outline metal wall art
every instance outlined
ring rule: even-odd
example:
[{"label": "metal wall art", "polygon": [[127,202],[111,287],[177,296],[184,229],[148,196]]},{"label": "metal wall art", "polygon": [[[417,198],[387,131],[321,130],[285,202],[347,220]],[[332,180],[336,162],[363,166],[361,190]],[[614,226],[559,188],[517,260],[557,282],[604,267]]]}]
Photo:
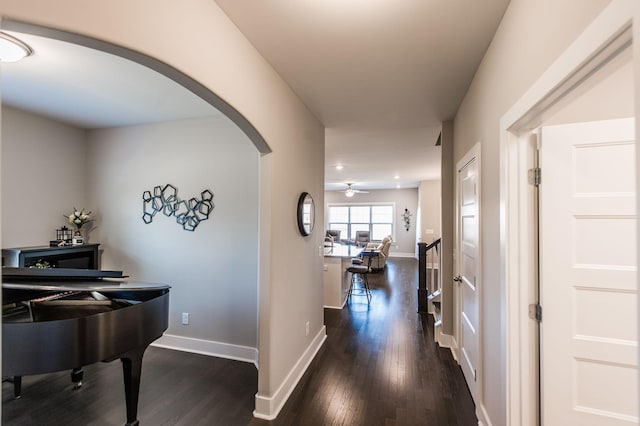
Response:
[{"label": "metal wall art", "polygon": [[402,216],[402,217],[404,221],[404,224],[406,231],[409,231],[410,227],[410,223],[412,214],[410,212],[406,207]]},{"label": "metal wall art", "polygon": [[186,200],[178,199],[177,188],[172,185],[168,184],[163,187],[159,186],[154,187],[153,191],[144,191],[142,196],[143,202],[143,214],[142,219],[146,224],[150,224],[157,213],[161,212],[168,217],[175,216],[177,224],[182,225],[184,230],[190,231],[194,231],[200,222],[208,219],[215,206],[212,201],[214,194],[208,189],[201,193],[201,199],[193,198]]}]

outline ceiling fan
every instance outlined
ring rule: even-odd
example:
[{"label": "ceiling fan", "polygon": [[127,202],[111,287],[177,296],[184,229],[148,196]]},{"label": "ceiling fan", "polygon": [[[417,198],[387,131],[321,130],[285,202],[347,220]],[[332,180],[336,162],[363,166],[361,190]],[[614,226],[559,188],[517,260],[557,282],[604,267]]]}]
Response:
[{"label": "ceiling fan", "polygon": [[347,187],[345,191],[345,196],[349,197],[353,197],[355,194],[356,193],[368,193],[368,191],[364,191],[355,189],[353,189],[352,185],[354,184],[350,183],[347,183]]}]

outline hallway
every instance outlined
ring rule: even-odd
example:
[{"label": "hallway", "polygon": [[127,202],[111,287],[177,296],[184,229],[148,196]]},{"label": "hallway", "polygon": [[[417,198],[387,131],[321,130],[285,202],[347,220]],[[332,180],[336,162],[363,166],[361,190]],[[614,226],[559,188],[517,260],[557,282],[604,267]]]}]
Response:
[{"label": "hallway", "polygon": [[325,321],[328,338],[323,347],[276,420],[271,422],[253,420],[252,425],[409,425],[477,425],[474,405],[459,368],[448,350],[438,348],[433,339],[431,318],[416,313],[417,260],[409,258],[390,258],[384,271],[368,275],[373,294],[371,306],[367,306],[366,297],[355,297],[341,310],[325,309]]},{"label": "hallway", "polygon": [[[138,417],[142,425],[439,425],[464,426],[477,424],[473,404],[460,370],[448,351],[437,347],[425,319],[416,313],[417,259],[391,258],[385,271],[369,275],[374,299],[369,307],[364,297],[356,297],[342,310],[325,309],[328,339],[276,420],[269,422],[253,418],[254,396],[257,390],[257,373],[252,364],[151,347],[145,353]],[[3,382],[2,424],[20,425],[53,424],[80,425],[122,425],[125,417],[124,397],[120,362],[94,364],[86,367],[84,385],[80,390],[72,391],[68,372],[26,377],[23,382],[23,397],[15,401],[12,397],[12,385]]]}]

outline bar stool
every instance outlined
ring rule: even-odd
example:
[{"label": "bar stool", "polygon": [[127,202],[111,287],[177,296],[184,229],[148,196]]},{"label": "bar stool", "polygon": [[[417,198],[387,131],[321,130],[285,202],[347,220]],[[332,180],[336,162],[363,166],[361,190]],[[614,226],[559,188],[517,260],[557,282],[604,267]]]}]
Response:
[{"label": "bar stool", "polygon": [[[356,296],[366,296],[369,305],[371,301],[372,295],[368,282],[368,275],[371,270],[371,258],[370,256],[366,264],[353,264],[345,270],[352,274],[350,286],[347,299],[350,301],[352,295]],[[361,287],[357,287],[357,283],[361,283]]]}]

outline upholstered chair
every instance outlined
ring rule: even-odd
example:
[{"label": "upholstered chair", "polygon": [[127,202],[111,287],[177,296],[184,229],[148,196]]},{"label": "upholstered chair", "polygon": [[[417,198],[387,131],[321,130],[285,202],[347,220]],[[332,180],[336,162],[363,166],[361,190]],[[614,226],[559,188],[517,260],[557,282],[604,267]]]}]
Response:
[{"label": "upholstered chair", "polygon": [[362,254],[363,261],[368,263],[368,257],[371,256],[371,270],[381,270],[385,268],[387,259],[389,256],[389,252],[392,242],[391,236],[387,236],[382,240],[380,244],[374,243],[369,243],[365,248]]},{"label": "upholstered chair", "polygon": [[329,237],[331,237],[333,242],[336,243],[340,243],[340,237],[341,231],[339,230],[327,230],[326,232],[326,236]]},{"label": "upholstered chair", "polygon": [[366,246],[370,241],[370,232],[368,231],[356,231],[355,242],[356,246]]}]

